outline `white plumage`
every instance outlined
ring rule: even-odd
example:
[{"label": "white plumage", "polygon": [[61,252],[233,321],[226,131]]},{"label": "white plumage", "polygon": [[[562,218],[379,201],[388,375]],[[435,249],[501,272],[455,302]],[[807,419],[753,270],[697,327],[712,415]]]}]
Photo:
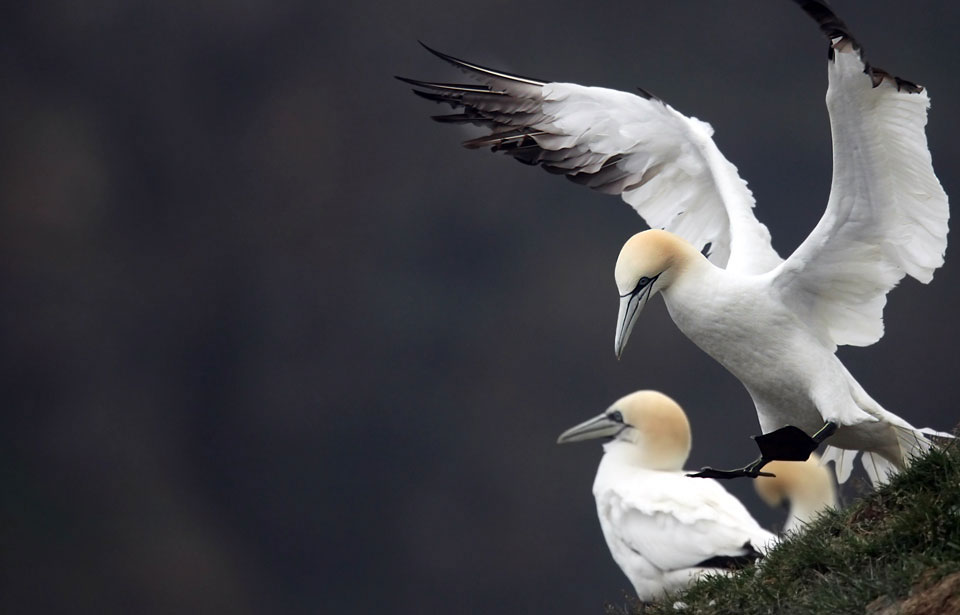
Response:
[{"label": "white plumage", "polygon": [[[838,479],[845,480],[858,449],[871,453],[862,462],[877,483],[931,445],[922,432],[873,401],[834,355],[837,345],[870,345],[882,337],[885,295],[907,274],[926,284],[943,261],[949,213],[947,197],[934,173],[924,131],[929,100],[925,89],[869,65],[845,24],[820,0],[796,0],[830,40],[827,102],[833,138],[834,172],[827,208],[817,227],[785,262],[772,248],[768,231],[753,215],[754,199],[734,167],[716,148],[709,124],[682,115],[657,98],[571,84],[542,82],[490,70],[435,52],[485,85],[465,86],[412,81],[421,96],[463,108],[465,112],[436,118],[445,122],[472,122],[492,129],[489,135],[467,142],[468,147],[488,146],[606,193],[620,194],[652,226],[682,239],[675,243],[643,234],[628,241],[617,264],[617,283],[622,299],[615,346],[619,355],[645,301],[662,290],[671,316],[683,332],[742,381],[753,398],[764,433],[792,424],[811,434],[827,420],[841,425],[823,457],[836,463]],[[641,257],[630,252],[645,241],[654,245]]]},{"label": "white plumage", "polygon": [[[614,275],[621,295],[616,341],[618,355],[622,350],[647,300],[661,292],[673,321],[684,334],[740,380],[752,397],[764,435],[792,425],[811,435],[828,422],[839,427],[829,441],[832,447],[867,452],[864,464],[876,484],[932,446],[924,433],[878,404],[863,389],[836,356],[826,323],[808,316],[777,288],[784,266],[762,275],[743,274],[715,267],[690,244],[666,231],[650,230],[635,235],[623,246]],[[842,465],[853,460],[828,456],[838,462],[836,469],[841,482],[850,474]],[[798,457],[764,454],[764,459],[802,459],[817,446],[813,443]],[[740,475],[755,475],[761,464]],[[721,476],[713,470],[707,476]]]},{"label": "white plumage", "polygon": [[593,487],[601,527],[612,556],[631,582],[641,600],[648,601],[661,597],[664,592],[680,589],[705,572],[723,572],[740,567],[757,558],[776,542],[776,537],[759,526],[739,501],[714,480],[693,480],[685,476],[682,469],[690,450],[690,427],[683,410],[670,397],[655,391],[638,391],[617,401],[603,414],[566,431],[557,442],[564,443],[592,438],[613,437],[606,444]]},{"label": "white plumage", "polygon": [[883,335],[882,313],[887,294],[906,274],[928,284],[935,269],[942,265],[947,242],[949,209],[947,197],[933,171],[924,131],[929,100],[926,91],[904,89],[901,81],[885,77],[874,88],[856,45],[848,38],[839,38],[835,43],[834,60],[829,63],[829,86],[827,95],[834,149],[834,173],[826,211],[815,229],[782,266],[775,280],[776,288],[804,319],[817,322],[826,334],[825,341],[830,344],[864,346],[878,341]]}]

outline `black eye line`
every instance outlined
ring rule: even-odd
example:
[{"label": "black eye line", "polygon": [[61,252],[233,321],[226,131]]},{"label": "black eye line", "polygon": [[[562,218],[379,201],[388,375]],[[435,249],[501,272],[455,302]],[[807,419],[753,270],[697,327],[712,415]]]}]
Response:
[{"label": "black eye line", "polygon": [[624,423],[622,413],[618,410],[613,412],[608,414],[608,418],[613,421],[617,423]]},{"label": "black eye line", "polygon": [[638,294],[643,288],[655,281],[659,278],[660,274],[659,274],[651,278],[644,276],[639,279],[637,285],[634,290],[628,293],[621,295],[619,295],[621,298]]}]

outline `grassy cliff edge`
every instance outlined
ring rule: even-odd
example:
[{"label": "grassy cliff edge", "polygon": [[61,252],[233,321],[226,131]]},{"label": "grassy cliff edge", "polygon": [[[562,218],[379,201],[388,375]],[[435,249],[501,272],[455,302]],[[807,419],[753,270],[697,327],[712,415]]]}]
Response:
[{"label": "grassy cliff edge", "polygon": [[842,511],[829,511],[804,532],[786,539],[757,566],[751,566],[731,576],[712,575],[656,604],[608,608],[608,613],[683,614],[804,614],[864,613],[872,615],[926,615],[960,613],[960,445],[953,443],[944,450],[937,450],[915,460],[912,466],[878,491],[869,494]]}]

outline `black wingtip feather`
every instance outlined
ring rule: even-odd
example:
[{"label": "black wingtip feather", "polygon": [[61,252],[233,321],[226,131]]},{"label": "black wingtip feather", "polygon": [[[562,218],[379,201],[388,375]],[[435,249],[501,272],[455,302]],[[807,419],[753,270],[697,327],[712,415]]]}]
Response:
[{"label": "black wingtip feather", "polygon": [[736,569],[742,568],[751,563],[764,556],[747,540],[742,547],[747,552],[738,556],[714,556],[695,565],[697,567],[713,568]]},{"label": "black wingtip feather", "polygon": [[653,94],[647,90],[639,86],[634,86],[640,96],[648,100],[654,100],[652,101],[662,102],[662,100],[657,96]]},{"label": "black wingtip feather", "polygon": [[484,85],[480,85],[434,82],[427,82],[399,76],[395,76],[396,79],[414,86],[429,89],[441,91],[454,92],[462,94],[488,94],[501,95],[505,92],[494,90],[488,86]]},{"label": "black wingtip feather", "polygon": [[831,41],[837,38],[846,38],[853,44],[855,48],[860,49],[860,45],[852,35],[848,27],[832,10],[827,3],[821,0],[794,0],[800,7],[804,11],[819,24],[821,30],[826,37]]},{"label": "black wingtip feather", "polygon": [[547,84],[547,80],[536,79],[489,68],[475,63],[460,59],[435,49],[418,40],[418,43],[429,52],[439,58],[457,67],[468,72],[481,73],[492,77],[511,80],[532,85],[537,85],[541,86]]},{"label": "black wingtip feather", "polygon": [[478,114],[474,113],[458,113],[456,114],[434,115],[430,118],[439,123],[462,124],[468,123],[485,124],[490,121]]},{"label": "black wingtip feather", "polygon": [[469,149],[475,149],[490,146],[492,151],[502,151],[510,153],[515,150],[522,149],[533,146],[537,146],[534,137],[546,134],[542,131],[522,128],[514,130],[497,132],[466,141],[462,144]]},{"label": "black wingtip feather", "polygon": [[426,50],[430,53],[443,60],[456,65],[465,67],[469,64],[459,59],[434,49],[422,41],[418,40],[418,43]]},{"label": "black wingtip feather", "polygon": [[[394,75],[394,78],[402,82],[415,87],[426,88],[430,87],[428,83],[410,78],[407,78],[402,76]],[[416,93],[418,90],[412,90]]]},{"label": "black wingtip feather", "polygon": [[456,98],[448,95],[444,95],[436,93],[413,89],[412,92],[416,95],[432,102],[442,103],[446,103],[450,105],[454,108],[463,107],[463,103]]},{"label": "black wingtip feather", "polygon": [[909,93],[919,93],[923,91],[923,87],[912,82],[892,75],[879,68],[873,67],[867,62],[864,49],[852,34],[849,28],[832,10],[824,0],[794,0],[796,4],[818,23],[821,31],[830,41],[828,48],[828,59],[832,62],[835,58],[835,51],[843,45],[850,45],[854,50],[859,52],[860,58],[864,65],[864,72],[871,80],[873,87],[877,87],[886,79],[892,80],[898,91],[905,91]]}]

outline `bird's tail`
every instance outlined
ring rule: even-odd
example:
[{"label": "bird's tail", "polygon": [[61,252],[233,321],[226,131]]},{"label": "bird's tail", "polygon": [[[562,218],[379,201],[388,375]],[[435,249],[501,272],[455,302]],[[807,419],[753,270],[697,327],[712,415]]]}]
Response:
[{"label": "bird's tail", "polygon": [[828,445],[821,459],[821,465],[833,460],[838,483],[843,483],[850,477],[856,457],[862,452],[860,461],[873,486],[877,488],[887,483],[892,476],[909,466],[913,459],[922,455],[938,445],[934,438],[954,439],[953,434],[928,428],[914,428],[908,425],[889,425],[896,438],[896,456],[893,460],[877,452],[850,450]]},{"label": "bird's tail", "polygon": [[853,463],[859,451],[844,449],[835,446],[827,445],[821,457],[821,465],[825,465],[829,462],[834,462],[834,468],[838,483],[843,484],[848,480],[853,468]]}]

